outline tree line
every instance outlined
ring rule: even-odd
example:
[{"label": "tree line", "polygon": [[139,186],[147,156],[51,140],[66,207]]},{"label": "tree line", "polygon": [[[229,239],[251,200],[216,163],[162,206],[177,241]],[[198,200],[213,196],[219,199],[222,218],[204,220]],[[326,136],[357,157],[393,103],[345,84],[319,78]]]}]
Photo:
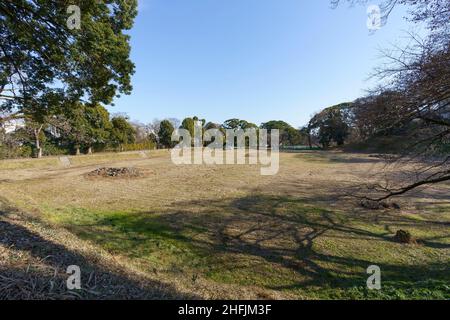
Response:
[{"label": "tree line", "polygon": [[147,124],[136,121],[131,121],[126,114],[115,114],[111,115],[105,107],[99,104],[91,105],[76,103],[71,108],[67,108],[39,122],[27,118],[15,123],[16,128],[7,132],[6,127],[0,125],[0,158],[29,157],[41,157],[45,155],[78,154],[85,153],[90,154],[96,151],[123,151],[165,148],[172,148],[175,144],[172,140],[172,133],[179,128],[188,130],[194,137],[194,126],[198,122],[204,132],[209,129],[219,129],[225,134],[227,129],[244,130],[252,128],[271,130],[276,129],[280,130],[280,144],[286,146],[305,144],[307,139],[303,132],[280,120],[264,123],[259,126],[245,120],[235,118],[227,120],[220,124],[200,119],[196,116],[186,118],[181,121],[175,118],[160,120],[156,119]]}]

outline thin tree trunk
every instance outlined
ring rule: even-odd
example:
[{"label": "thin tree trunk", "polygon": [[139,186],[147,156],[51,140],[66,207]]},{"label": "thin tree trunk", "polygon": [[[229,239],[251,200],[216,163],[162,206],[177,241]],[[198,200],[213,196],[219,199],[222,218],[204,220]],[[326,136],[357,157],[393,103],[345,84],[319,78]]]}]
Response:
[{"label": "thin tree trunk", "polygon": [[78,145],[76,148],[76,153],[75,153],[77,156],[81,154],[80,149],[80,148]]},{"label": "thin tree trunk", "polygon": [[90,155],[93,153],[92,148],[93,147],[89,146],[87,154],[88,153]]},{"label": "thin tree trunk", "polygon": [[312,147],[311,134],[309,130],[308,133],[308,142],[310,150],[312,149]]},{"label": "thin tree trunk", "polygon": [[43,125],[42,125],[38,128],[34,129],[35,140],[36,152],[36,157],[38,158],[42,158],[42,149],[40,143],[40,134],[43,127]]}]

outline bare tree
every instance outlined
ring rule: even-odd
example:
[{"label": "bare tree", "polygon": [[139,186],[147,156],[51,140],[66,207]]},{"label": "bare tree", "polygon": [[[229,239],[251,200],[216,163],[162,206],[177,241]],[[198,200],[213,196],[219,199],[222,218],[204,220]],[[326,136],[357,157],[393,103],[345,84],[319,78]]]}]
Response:
[{"label": "bare tree", "polygon": [[171,123],[175,129],[179,128],[181,124],[181,121],[179,119],[175,118],[170,118],[166,119],[170,122],[171,122]]},{"label": "bare tree", "polygon": [[[425,23],[429,31],[428,38],[420,39],[417,35],[409,34],[412,44],[405,48],[395,47],[383,51],[387,61],[377,68],[373,74],[379,79],[379,86],[370,92],[368,96],[355,102],[354,107],[357,128],[365,137],[381,134],[389,135],[396,131],[405,132],[404,140],[408,142],[403,151],[390,165],[395,167],[396,179],[383,176],[384,182],[369,186],[377,195],[368,199],[380,201],[402,194],[421,186],[450,181],[450,119],[450,34],[449,30],[450,12],[450,1],[430,0],[386,0],[380,2],[385,20],[397,5],[406,5],[410,8],[408,20]],[[351,4],[366,4],[366,0],[346,0]],[[334,6],[344,1],[332,0]],[[399,179],[400,166],[403,173]]]},{"label": "bare tree", "polygon": [[394,80],[391,85],[383,85],[371,96],[358,102],[356,107],[359,112],[366,112],[362,120],[371,134],[382,133],[389,134],[396,130],[403,129],[406,134],[404,138],[407,143],[402,153],[397,158],[397,165],[413,168],[404,184],[399,186],[377,186],[376,190],[385,194],[375,200],[383,200],[393,196],[405,193],[420,186],[442,182],[450,180],[450,148],[450,45],[441,50],[434,50],[431,44],[427,44],[411,57],[407,51],[402,51],[401,57],[395,57],[397,68],[393,67],[382,69],[379,74]]},{"label": "bare tree", "polygon": [[136,132],[136,141],[137,143],[141,143],[145,141],[148,141],[149,137],[151,134],[152,133],[151,130],[148,125],[145,124],[138,121],[132,121],[131,124],[134,128]]},{"label": "bare tree", "polygon": [[[430,30],[449,33],[450,9],[450,5],[449,1],[443,0],[377,0],[382,14],[382,22],[386,23],[390,15],[397,6],[401,5],[409,7],[409,10],[407,19],[414,22],[425,22]],[[330,0],[332,8],[336,8],[341,3],[346,3],[352,6],[355,5],[367,5],[370,0]],[[374,1],[370,1],[371,5]]]}]

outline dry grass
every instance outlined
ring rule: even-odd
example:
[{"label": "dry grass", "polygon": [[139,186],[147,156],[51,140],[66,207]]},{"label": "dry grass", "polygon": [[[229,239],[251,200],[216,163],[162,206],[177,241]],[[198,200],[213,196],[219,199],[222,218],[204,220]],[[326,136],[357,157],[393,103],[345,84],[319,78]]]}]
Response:
[{"label": "dry grass", "polygon": [[[448,294],[450,243],[449,232],[450,212],[449,185],[443,185],[417,191],[400,199],[401,210],[369,211],[360,207],[354,199],[344,195],[357,183],[372,180],[383,165],[379,160],[362,155],[318,152],[281,154],[280,173],[274,176],[261,176],[257,165],[213,166],[174,166],[167,151],[149,152],[148,157],[138,153],[97,155],[71,158],[72,167],[36,165],[30,160],[13,165],[9,162],[0,164],[0,190],[4,202],[0,219],[0,257],[0,292],[5,292],[2,298],[175,298],[179,297],[226,298],[441,298]],[[148,173],[143,179],[87,179],[85,174],[101,166],[135,167]],[[378,293],[368,292],[364,287],[367,276],[364,271],[371,263],[382,266],[385,289]],[[79,264],[83,271],[83,291],[74,293],[64,289],[65,269],[70,264]],[[420,245],[403,245],[390,241],[398,228],[405,228],[422,241]]]}]

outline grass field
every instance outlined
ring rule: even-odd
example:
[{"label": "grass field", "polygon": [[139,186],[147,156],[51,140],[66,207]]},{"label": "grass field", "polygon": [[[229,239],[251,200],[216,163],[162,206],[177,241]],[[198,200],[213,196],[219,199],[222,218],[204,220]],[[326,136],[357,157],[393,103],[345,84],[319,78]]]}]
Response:
[{"label": "grass field", "polygon": [[[450,299],[450,185],[439,185],[415,191],[395,201],[400,204],[401,209],[366,210],[348,194],[357,183],[370,181],[384,165],[380,160],[363,155],[319,151],[280,154],[280,172],[274,176],[261,176],[257,165],[209,166],[174,166],[167,151],[151,151],[145,154],[135,153],[71,157],[71,167],[63,167],[57,158],[0,162],[0,297],[61,298],[169,298],[320,299]],[[90,178],[85,174],[101,166],[121,167],[131,166],[141,169],[146,176],[134,179]],[[65,288],[65,268],[73,264],[82,266],[83,290],[69,293]],[[382,291],[366,289],[366,268],[371,265],[379,265],[382,272]],[[416,244],[400,244],[391,240],[398,229],[408,230],[420,241]]]}]

